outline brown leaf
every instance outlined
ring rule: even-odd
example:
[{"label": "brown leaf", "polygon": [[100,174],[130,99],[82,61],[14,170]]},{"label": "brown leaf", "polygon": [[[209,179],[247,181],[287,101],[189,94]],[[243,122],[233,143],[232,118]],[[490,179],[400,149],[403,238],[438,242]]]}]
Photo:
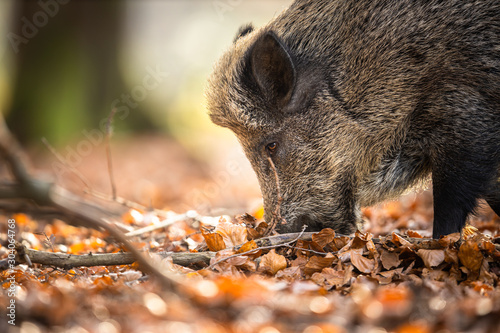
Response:
[{"label": "brown leaf", "polygon": [[324,267],[330,267],[336,258],[330,253],[328,253],[325,257],[313,256],[311,257],[307,263],[304,268],[304,273],[307,275],[311,275],[316,272],[322,271]]},{"label": "brown leaf", "polygon": [[301,270],[299,266],[295,266],[291,267],[288,267],[277,272],[275,276],[277,278],[282,278],[287,280],[288,281],[293,282],[301,279]]},{"label": "brown leaf", "polygon": [[373,271],[375,267],[375,260],[373,259],[369,259],[365,257],[360,253],[356,251],[355,253],[354,250],[351,254],[351,262],[360,272],[365,273],[369,273]]},{"label": "brown leaf", "polygon": [[444,251],[445,253],[445,261],[456,266],[458,266],[459,262],[458,255],[458,251],[454,248],[447,247]]},{"label": "brown leaf", "polygon": [[352,249],[357,249],[364,248],[365,244],[373,238],[373,236],[372,234],[368,232],[364,234],[357,230],[355,233],[355,237],[352,239],[351,246]]},{"label": "brown leaf", "polygon": [[337,251],[343,248],[350,240],[350,238],[346,236],[341,236],[343,237],[336,237],[332,242],[331,247],[332,245],[332,250]]},{"label": "brown leaf", "polygon": [[420,249],[416,252],[422,259],[427,268],[435,267],[439,265],[443,262],[445,258],[445,254],[444,250],[434,250]]},{"label": "brown leaf", "polygon": [[453,244],[454,244],[460,240],[460,233],[455,233],[444,236],[442,236],[439,240],[439,244],[443,247],[447,247]]},{"label": "brown leaf", "polygon": [[386,250],[382,250],[382,253],[380,259],[383,266],[386,270],[390,270],[389,269],[398,267],[401,263],[403,261],[399,259],[399,255],[398,254],[394,252],[390,252]]},{"label": "brown leaf", "polygon": [[403,268],[403,267],[397,269],[379,272],[378,274],[374,276],[378,280],[380,284],[388,284],[394,281],[392,280],[395,279],[399,279],[402,274]]},{"label": "brown leaf", "polygon": [[260,222],[258,226],[254,228],[248,225],[247,226],[247,232],[250,239],[258,239],[263,237],[266,230],[267,230],[268,226],[269,225],[265,222]]},{"label": "brown leaf", "polygon": [[235,218],[238,223],[247,225],[256,226],[257,220],[256,218],[251,215],[247,213],[246,213],[239,215],[235,216]]},{"label": "brown leaf", "polygon": [[412,247],[412,243],[409,242],[400,236],[393,232],[392,235],[392,242],[397,245],[401,247]]},{"label": "brown leaf", "polygon": [[[236,267],[240,269],[251,271],[255,271],[256,267],[255,262],[246,256],[236,256],[231,258],[229,258],[219,263],[214,267],[220,272],[222,272],[234,274],[238,274]],[[235,254],[232,249],[225,249],[217,253],[215,257],[210,260],[210,264],[214,265],[214,263],[223,259],[231,256]]]},{"label": "brown leaf", "polygon": [[313,234],[311,239],[315,242],[322,248],[324,247],[331,242],[332,242],[335,237],[335,232],[333,229],[329,228],[324,228],[318,233]]},{"label": "brown leaf", "polygon": [[263,256],[262,255],[261,261],[259,267],[259,271],[267,273],[271,275],[275,275],[279,271],[287,267],[287,262],[285,257],[281,255],[276,253],[273,248],[270,252]]},{"label": "brown leaf", "polygon": [[337,270],[333,268],[329,267],[324,268],[321,272],[316,272],[311,276],[311,280],[322,286],[327,287],[329,290],[333,287],[339,288],[348,283],[352,275],[352,266],[348,266],[351,268],[347,270]]},{"label": "brown leaf", "polygon": [[483,255],[480,251],[479,247],[477,243],[471,240],[467,240],[461,245],[458,252],[458,256],[461,262],[469,271],[478,273],[483,261]]}]

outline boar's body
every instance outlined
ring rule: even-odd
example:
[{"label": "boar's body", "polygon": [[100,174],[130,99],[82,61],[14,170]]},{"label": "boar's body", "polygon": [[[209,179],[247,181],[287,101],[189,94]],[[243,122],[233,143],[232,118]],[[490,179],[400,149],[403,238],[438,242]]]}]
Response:
[{"label": "boar's body", "polygon": [[361,225],[359,208],[395,197],[431,178],[434,196],[434,237],[461,230],[480,198],[485,199],[496,212],[500,214],[500,2],[496,0],[473,1],[369,0],[303,0],[296,2],[266,26],[256,30],[246,27],[217,64],[209,82],[207,93],[208,105],[213,122],[234,131],[257,174],[263,195],[266,221],[270,219],[278,201],[275,176],[268,159],[269,155],[276,168],[282,195],[281,215],[288,223],[277,226],[280,232],[297,231],[306,223],[313,231],[329,226],[340,232],[350,232]]}]

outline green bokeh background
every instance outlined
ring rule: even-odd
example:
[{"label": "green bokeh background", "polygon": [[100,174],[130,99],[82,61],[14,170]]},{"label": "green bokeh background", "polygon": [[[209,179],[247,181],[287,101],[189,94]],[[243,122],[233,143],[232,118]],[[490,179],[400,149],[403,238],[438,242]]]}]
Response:
[{"label": "green bokeh background", "polygon": [[291,2],[279,0],[224,0],[220,1],[174,0],[113,1],[73,0],[1,0],[0,5],[0,36],[4,37],[0,47],[0,108],[9,126],[24,145],[41,145],[41,138],[46,138],[53,146],[60,147],[72,140],[81,139],[84,130],[100,129],[100,122],[108,117],[113,104],[124,107],[123,96],[139,89],[151,69],[158,68],[169,74],[136,105],[124,119],[115,118],[115,135],[124,136],[155,132],[170,136],[177,140],[193,154],[207,159],[211,148],[221,140],[234,140],[229,132],[211,125],[206,114],[203,91],[213,64],[232,40],[239,26],[250,21],[257,26],[263,25]]}]

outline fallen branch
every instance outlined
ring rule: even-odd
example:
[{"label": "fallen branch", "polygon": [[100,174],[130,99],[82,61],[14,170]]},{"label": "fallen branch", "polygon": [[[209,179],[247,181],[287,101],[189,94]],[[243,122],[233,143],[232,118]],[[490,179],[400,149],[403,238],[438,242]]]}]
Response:
[{"label": "fallen branch", "polygon": [[[77,255],[33,250],[19,244],[16,248],[16,264],[39,264],[53,266],[65,269],[69,269],[83,266],[88,267],[95,266],[126,265],[131,264],[137,261],[135,255],[128,252],[97,254],[91,253],[84,255]],[[201,263],[208,265],[211,259],[215,256],[214,252],[193,253],[175,252],[159,252],[155,254],[163,258],[172,257],[173,263],[183,266],[197,266]],[[0,260],[0,270],[4,270],[9,268],[8,259]]]}]

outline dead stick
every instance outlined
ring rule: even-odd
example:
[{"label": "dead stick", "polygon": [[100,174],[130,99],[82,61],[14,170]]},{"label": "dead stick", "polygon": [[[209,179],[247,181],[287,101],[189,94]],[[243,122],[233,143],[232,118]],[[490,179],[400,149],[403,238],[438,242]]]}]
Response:
[{"label": "dead stick", "polygon": [[[25,264],[28,260],[32,263],[53,266],[65,269],[70,269],[76,267],[83,267],[121,265],[133,264],[137,260],[133,254],[128,252],[116,253],[101,253],[97,254],[91,253],[83,255],[77,255],[33,250],[20,245],[16,247],[17,253],[16,260],[16,264]],[[191,266],[200,263],[208,265],[211,259],[216,254],[212,252],[193,253],[173,252],[160,252],[155,254],[165,258],[171,257],[174,264],[185,266]],[[9,268],[8,259],[0,260],[0,270]]]}]

